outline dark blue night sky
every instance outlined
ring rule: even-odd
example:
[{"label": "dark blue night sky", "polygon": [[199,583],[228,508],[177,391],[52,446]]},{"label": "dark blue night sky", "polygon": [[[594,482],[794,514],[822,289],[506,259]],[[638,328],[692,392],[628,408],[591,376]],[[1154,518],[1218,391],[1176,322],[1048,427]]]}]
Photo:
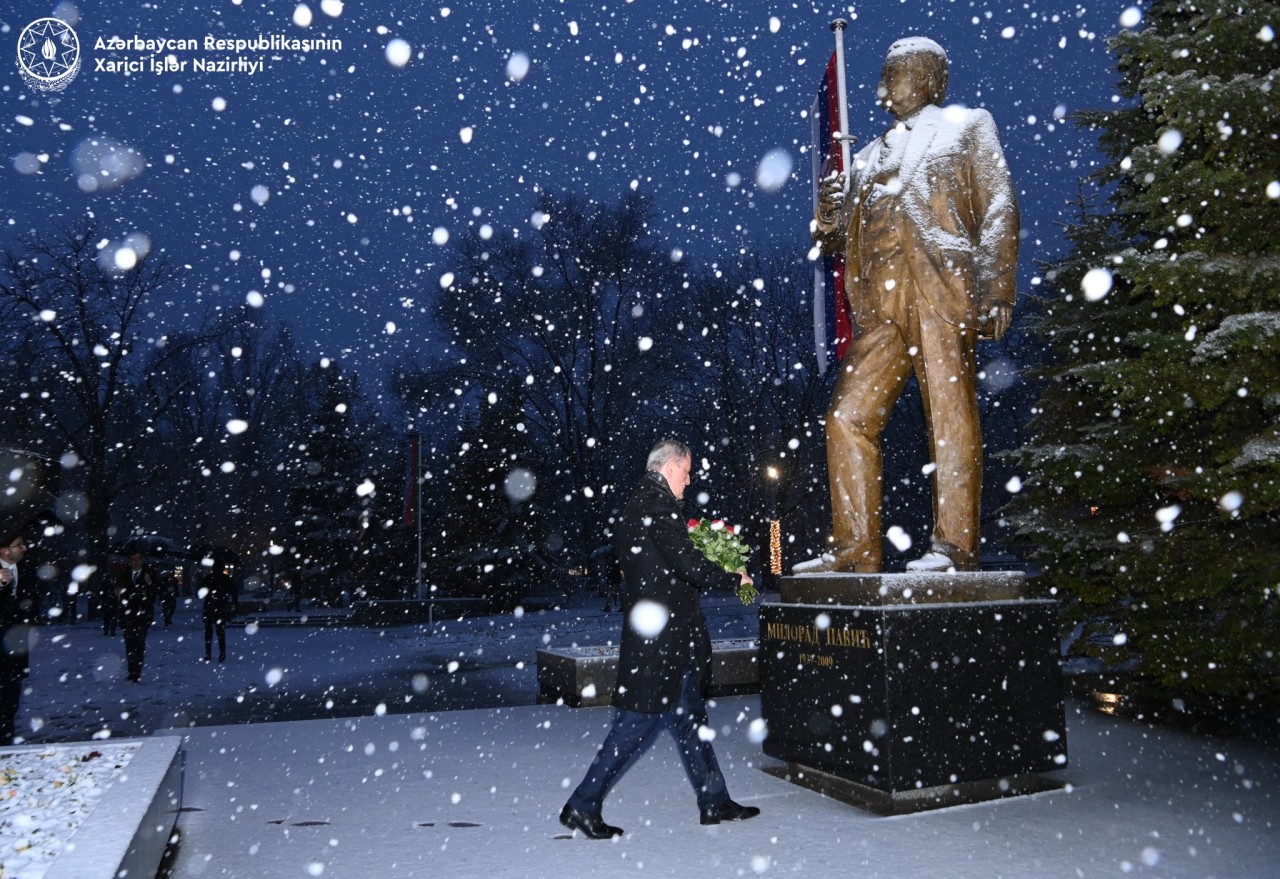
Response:
[{"label": "dark blue night sky", "polygon": [[[897,37],[924,33],[942,43],[952,58],[950,101],[989,108],[1000,128],[1024,213],[1021,289],[1030,289],[1036,264],[1064,248],[1057,224],[1071,217],[1067,202],[1097,160],[1093,138],[1059,116],[1082,108],[1107,106],[1116,76],[1105,43],[1131,2],[1011,4],[983,0],[880,2],[850,6],[694,0],[524,0],[517,2],[308,3],[299,17],[297,3],[209,0],[182,3],[84,2],[57,7],[20,0],[5,4],[0,33],[10,60],[23,26],[50,13],[71,18],[82,45],[84,65],[75,82],[53,97],[28,90],[11,59],[0,72],[4,166],[0,170],[0,245],[94,212],[110,251],[138,234],[173,262],[190,267],[155,316],[170,325],[261,295],[265,315],[290,321],[314,352],[345,358],[375,379],[387,357],[430,345],[443,334],[421,315],[428,298],[439,295],[445,250],[437,241],[482,224],[527,232],[538,190],[571,191],[612,203],[631,187],[652,197],[659,212],[653,235],[694,265],[733,261],[743,249],[806,249],[810,199],[807,114],[833,42],[828,23],[838,15],[852,20],[846,36],[851,127],[864,141],[882,131],[889,118],[874,106],[874,87],[886,48]],[[340,51],[244,52],[262,71],[126,75],[96,70],[98,60],[137,59],[149,52],[95,50],[97,38],[256,38],[341,39]],[[773,193],[756,182],[761,157],[780,148],[791,158],[794,173]],[[388,60],[392,40],[407,42],[412,54],[402,68]],[[173,52],[178,59],[219,60],[234,53],[199,50]],[[87,170],[104,184],[87,193],[76,180]]]}]

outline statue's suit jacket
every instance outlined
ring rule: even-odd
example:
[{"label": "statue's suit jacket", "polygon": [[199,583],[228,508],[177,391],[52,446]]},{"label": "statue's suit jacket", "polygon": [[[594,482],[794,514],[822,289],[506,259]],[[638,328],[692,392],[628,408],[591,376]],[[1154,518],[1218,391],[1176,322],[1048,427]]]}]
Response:
[{"label": "statue's suit jacket", "polygon": [[[1015,299],[1019,217],[1015,194],[994,121],[986,110],[928,105],[910,120],[899,174],[901,209],[895,213],[895,228],[916,288],[944,320],[956,327],[975,328],[979,309],[1001,303],[1012,305]],[[863,221],[860,209],[873,184],[880,151],[885,147],[883,136],[860,150],[854,162],[850,191],[853,196],[840,223],[816,228],[815,235],[829,254],[845,247],[845,288],[854,319],[861,328],[876,322],[878,294],[861,268],[869,257],[869,243],[860,235]]]}]

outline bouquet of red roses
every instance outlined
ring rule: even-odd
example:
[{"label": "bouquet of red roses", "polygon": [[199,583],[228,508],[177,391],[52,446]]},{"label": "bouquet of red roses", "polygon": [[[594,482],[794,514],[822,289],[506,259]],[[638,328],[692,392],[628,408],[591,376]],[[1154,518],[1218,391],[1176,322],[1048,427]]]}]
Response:
[{"label": "bouquet of red roses", "polygon": [[[737,572],[746,568],[751,549],[738,536],[739,527],[729,525],[722,520],[710,520],[704,519],[688,519],[687,526],[692,542],[712,563],[730,572]],[[744,604],[751,604],[759,594],[752,585],[741,584],[737,594]]]}]

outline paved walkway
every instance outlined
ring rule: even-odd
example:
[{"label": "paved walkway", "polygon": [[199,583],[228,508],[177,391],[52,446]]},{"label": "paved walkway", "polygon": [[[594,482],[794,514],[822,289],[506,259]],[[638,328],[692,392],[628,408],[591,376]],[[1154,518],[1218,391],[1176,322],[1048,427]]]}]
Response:
[{"label": "paved walkway", "polygon": [[1274,747],[1208,739],[1096,713],[1079,703],[1068,703],[1070,766],[1055,774],[1062,788],[1029,796],[887,819],[873,815],[777,779],[762,770],[772,763],[749,738],[749,723],[758,716],[758,697],[720,699],[711,710],[717,749],[735,799],[762,807],[762,817],[740,824],[703,828],[670,739],[662,736],[606,802],[605,816],[629,832],[617,841],[599,842],[567,837],[555,817],[590,760],[610,718],[610,710],[544,706],[187,729],[185,809],[178,824],[182,837],[171,875],[182,877],[484,877],[743,876],[972,877],[1272,877],[1280,860],[1280,757]]}]

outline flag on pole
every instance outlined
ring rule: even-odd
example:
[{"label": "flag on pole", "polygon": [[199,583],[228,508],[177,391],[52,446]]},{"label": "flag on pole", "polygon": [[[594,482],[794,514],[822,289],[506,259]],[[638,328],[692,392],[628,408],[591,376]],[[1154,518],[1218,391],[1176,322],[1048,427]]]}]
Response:
[{"label": "flag on pole", "polygon": [[[844,257],[843,253],[833,256],[822,256],[814,263],[814,290],[813,303],[815,350],[820,374],[825,372],[829,364],[839,362],[843,357],[852,337],[852,329],[847,298],[844,292]],[[840,142],[833,136],[840,131],[840,104],[838,54],[833,52],[814,102],[812,113],[812,137],[811,164],[813,180],[813,205],[817,208],[820,182],[830,174],[844,172]]]},{"label": "flag on pole", "polygon": [[403,504],[403,524],[410,527],[414,525],[417,517],[420,438],[418,433],[412,433],[409,438],[409,447],[407,457],[407,465]]}]

